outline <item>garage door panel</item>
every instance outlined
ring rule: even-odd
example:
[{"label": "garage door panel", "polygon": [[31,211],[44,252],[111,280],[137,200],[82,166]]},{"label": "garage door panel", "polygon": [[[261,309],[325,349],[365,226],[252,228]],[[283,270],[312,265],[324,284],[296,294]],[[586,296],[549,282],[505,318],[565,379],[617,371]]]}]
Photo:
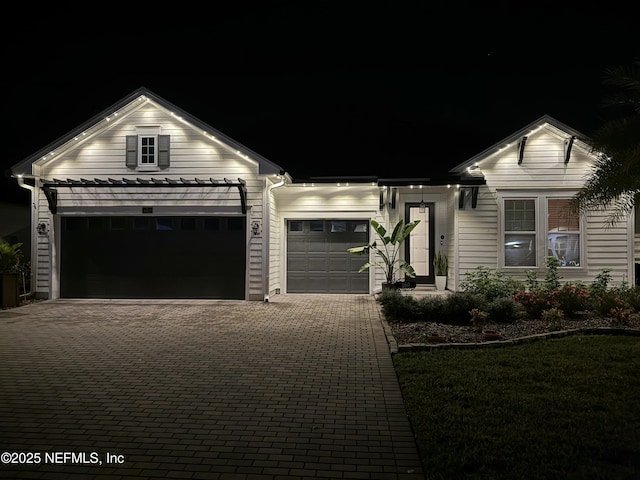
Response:
[{"label": "garage door panel", "polygon": [[365,255],[360,256],[352,255],[348,258],[349,266],[350,267],[348,267],[350,271],[359,271],[359,270],[362,266],[363,265],[368,262],[368,257]]},{"label": "garage door panel", "polygon": [[317,238],[317,234],[313,234],[313,236],[308,239],[307,252],[326,252],[328,248],[328,241],[324,238]]},{"label": "garage door panel", "polygon": [[331,258],[329,264],[329,268],[331,272],[338,272],[345,273],[350,271],[350,263],[347,258]]},{"label": "garage door panel", "polygon": [[293,220],[288,223],[287,250],[287,291],[291,293],[369,293],[369,277],[367,272],[359,273],[359,269],[367,260],[366,256],[361,257],[348,253],[348,248],[368,243],[368,220]]},{"label": "garage door panel", "polygon": [[305,255],[304,257],[289,255],[287,265],[289,271],[296,272],[300,271],[304,272],[308,271],[308,259]]},{"label": "garage door panel", "polygon": [[[229,219],[210,217],[159,218],[155,217],[92,217],[62,222],[61,283],[61,296],[85,298],[220,298],[243,299],[245,295],[245,239],[244,222],[231,224]],[[171,229],[160,231],[158,227]]]},{"label": "garage door panel", "polygon": [[326,272],[328,268],[328,259],[325,257],[308,257],[308,263],[307,268],[309,272]]},{"label": "garage door panel", "polygon": [[302,237],[298,236],[290,236],[288,242],[288,251],[291,253],[303,253],[308,250],[307,243],[306,239]]}]

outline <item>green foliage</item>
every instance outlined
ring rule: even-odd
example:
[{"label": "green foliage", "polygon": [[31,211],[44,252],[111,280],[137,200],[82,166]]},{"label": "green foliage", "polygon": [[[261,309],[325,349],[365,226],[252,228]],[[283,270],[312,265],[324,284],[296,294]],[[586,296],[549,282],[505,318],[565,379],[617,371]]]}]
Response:
[{"label": "green foliage", "polygon": [[448,323],[446,320],[446,311],[448,302],[447,298],[437,295],[435,296],[430,296],[421,298],[417,300],[416,316],[418,321],[427,321],[443,323]]},{"label": "green foliage", "polygon": [[523,290],[524,286],[523,283],[505,275],[499,270],[491,270],[483,266],[478,266],[476,269],[465,273],[465,277],[460,286],[462,291],[482,296],[489,302],[501,297],[510,297],[519,291]]},{"label": "green foliage", "polygon": [[0,273],[20,273],[20,263],[23,255],[21,249],[22,243],[11,244],[3,240],[0,240]]},{"label": "green foliage", "polygon": [[526,289],[530,291],[535,290],[539,288],[539,282],[537,278],[536,272],[532,270],[529,270],[525,272],[527,278],[525,282]]},{"label": "green foliage", "polygon": [[383,290],[382,294],[377,298],[381,305],[382,312],[386,318],[401,321],[412,322],[416,320],[417,314],[416,316],[417,303],[416,299],[410,296],[404,296],[396,290]]},{"label": "green foliage", "polygon": [[596,157],[591,173],[580,190],[573,199],[575,209],[582,213],[592,210],[608,212],[607,225],[612,226],[619,222],[625,222],[634,209],[640,187],[640,139],[638,133],[640,129],[640,58],[636,58],[630,65],[611,67],[605,70],[605,84],[618,88],[616,92],[603,100],[602,105],[615,108],[618,118],[612,118],[603,124],[590,138],[584,140],[591,145],[591,151]]},{"label": "green foliage", "polygon": [[547,322],[550,326],[550,330],[560,330],[564,326],[564,322],[565,316],[562,310],[556,307],[554,307],[547,310],[543,311],[541,316],[543,321]]},{"label": "green foliage", "polygon": [[448,272],[448,259],[446,255],[441,251],[439,251],[435,254],[433,262],[435,274],[437,276],[446,276]]},{"label": "green foliage", "polygon": [[599,295],[594,296],[593,308],[598,315],[603,316],[609,316],[612,309],[619,308],[628,308],[627,302],[615,291],[609,290]]},{"label": "green foliage", "polygon": [[374,261],[365,263],[360,269],[360,273],[372,267],[377,267],[383,270],[385,274],[386,283],[395,283],[397,272],[404,272],[405,276],[411,278],[415,277],[415,272],[412,266],[407,262],[400,258],[401,245],[420,222],[419,220],[406,224],[403,219],[400,219],[395,226],[391,235],[387,235],[387,229],[375,220],[371,220],[371,225],[378,238],[373,242],[363,246],[349,248],[347,252],[357,255],[368,255],[372,251],[378,259]]},{"label": "green foliage", "polygon": [[526,291],[528,292],[522,291],[516,293],[513,298],[517,302],[523,307],[528,317],[533,319],[540,318],[543,311],[547,310],[555,306],[549,294],[541,289],[535,289],[537,290]]},{"label": "green foliage", "polygon": [[549,292],[556,290],[560,287],[560,276],[558,273],[558,267],[560,266],[560,262],[557,258],[549,255],[546,259],[546,271],[545,278],[540,288],[544,291]]},{"label": "green foliage", "polygon": [[[611,288],[607,288],[610,276],[606,269],[588,286],[581,282],[567,282],[560,286],[559,278],[555,272],[556,262],[550,262],[550,269],[552,273],[547,275],[538,288],[523,289],[524,284],[504,276],[501,272],[490,270],[482,266],[468,273],[461,290],[444,297],[436,296],[422,298],[418,300],[397,294],[384,302],[383,312],[390,318],[407,321],[432,321],[455,325],[467,325],[481,322],[485,313],[489,316],[486,320],[498,323],[511,323],[523,317],[531,319],[542,319],[555,313],[544,313],[552,309],[561,312],[563,318],[575,318],[581,315],[594,313],[603,317],[618,318],[621,325],[626,323],[630,315],[640,311],[640,287],[630,287],[624,283]],[[530,276],[527,284],[531,286],[536,285],[534,276]],[[558,288],[550,288],[556,284]]]},{"label": "green foliage", "polygon": [[577,284],[566,283],[557,290],[548,293],[552,300],[552,302],[567,317],[574,317],[580,312],[587,310],[591,307],[591,295],[589,289]]},{"label": "green foliage", "polygon": [[635,311],[640,311],[640,287],[636,286],[619,291],[619,295],[621,299]]},{"label": "green foliage", "polygon": [[595,277],[590,287],[591,294],[595,296],[601,295],[605,293],[612,278],[610,273],[612,269],[602,269],[600,273]]},{"label": "green foliage", "polygon": [[470,321],[470,311],[476,308],[486,310],[486,301],[480,296],[464,292],[455,292],[446,296],[435,295],[422,297],[417,299],[409,295],[406,296],[394,291],[384,293],[378,297],[382,307],[382,311],[386,318],[401,322],[427,321],[455,325],[468,325]]},{"label": "green foliage", "polygon": [[443,306],[443,310],[440,322],[453,325],[469,325],[471,317],[469,312],[475,308],[486,310],[487,302],[483,297],[474,293],[460,292],[454,292],[446,297]]},{"label": "green foliage", "polygon": [[481,327],[485,325],[489,317],[489,313],[485,311],[478,308],[474,308],[469,312],[471,324],[475,327]]},{"label": "green foliage", "polygon": [[513,297],[500,297],[496,298],[488,304],[487,309],[490,319],[495,322],[500,323],[512,323],[520,316],[521,310],[518,303],[514,299]]},{"label": "green foliage", "polygon": [[617,307],[610,310],[610,315],[613,321],[613,324],[623,327],[628,325],[630,320],[633,313],[633,309],[629,308],[621,307]]}]

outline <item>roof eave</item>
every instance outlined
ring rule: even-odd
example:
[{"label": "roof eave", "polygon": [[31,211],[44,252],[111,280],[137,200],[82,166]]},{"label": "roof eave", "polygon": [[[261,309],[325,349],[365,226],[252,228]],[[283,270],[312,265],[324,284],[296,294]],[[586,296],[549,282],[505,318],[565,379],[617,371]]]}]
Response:
[{"label": "roof eave", "polygon": [[574,129],[552,117],[548,115],[544,115],[507,137],[453,168],[448,172],[454,174],[458,174],[465,171],[469,167],[504,148],[508,144],[512,144],[533,129],[540,127],[546,123],[551,125],[571,135],[575,136],[583,141],[588,142],[588,137]]},{"label": "roof eave", "polygon": [[128,96],[108,107],[68,133],[60,137],[30,156],[12,166],[10,170],[14,176],[32,174],[32,164],[45,155],[63,145],[90,128],[134,101],[143,95],[156,103],[180,116],[194,126],[210,133],[236,151],[257,161],[259,168],[259,174],[265,175],[274,174],[281,174],[284,170],[278,165],[255,152],[190,114],[144,87],[140,87]]}]

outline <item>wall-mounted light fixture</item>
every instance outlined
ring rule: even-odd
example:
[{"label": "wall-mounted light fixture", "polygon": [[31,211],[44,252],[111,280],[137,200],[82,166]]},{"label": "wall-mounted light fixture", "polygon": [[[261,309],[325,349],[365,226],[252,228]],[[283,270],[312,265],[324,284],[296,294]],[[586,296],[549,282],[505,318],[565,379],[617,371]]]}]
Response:
[{"label": "wall-mounted light fixture", "polygon": [[48,233],[48,226],[46,223],[42,222],[40,222],[37,226],[37,231],[38,235],[47,235]]},{"label": "wall-mounted light fixture", "polygon": [[260,222],[256,221],[253,221],[251,225],[251,229],[253,237],[254,236],[259,236],[261,233],[261,227]]},{"label": "wall-mounted light fixture", "polygon": [[421,193],[421,201],[419,205],[419,211],[420,213],[424,213],[426,210],[426,205],[423,198],[423,185],[420,185]]}]

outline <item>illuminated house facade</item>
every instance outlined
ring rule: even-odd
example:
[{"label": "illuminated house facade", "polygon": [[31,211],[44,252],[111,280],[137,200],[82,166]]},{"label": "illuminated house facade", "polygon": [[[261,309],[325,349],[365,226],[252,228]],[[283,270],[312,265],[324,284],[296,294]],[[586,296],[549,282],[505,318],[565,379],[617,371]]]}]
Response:
[{"label": "illuminated house facade", "polygon": [[371,293],[379,290],[384,279],[381,271],[358,272],[366,258],[349,254],[346,248],[366,244],[371,238],[370,219],[392,226],[401,218],[422,220],[401,253],[415,267],[417,284],[434,284],[433,254],[442,250],[449,258],[448,289],[457,290],[466,272],[482,265],[525,279],[526,270],[536,270],[542,277],[547,254],[560,258],[562,279],[590,281],[604,268],[610,268],[614,281],[635,282],[634,264],[640,253],[633,217],[611,229],[603,228],[606,212],[579,217],[570,213],[566,205],[590,170],[592,158],[579,133],[549,117],[544,117],[450,171],[446,178],[382,178],[374,177],[293,179],[284,169],[142,87],[73,131],[14,166],[11,171],[21,186],[31,191],[34,209],[32,215],[32,290],[41,298],[206,298],[264,300],[277,293]]}]

